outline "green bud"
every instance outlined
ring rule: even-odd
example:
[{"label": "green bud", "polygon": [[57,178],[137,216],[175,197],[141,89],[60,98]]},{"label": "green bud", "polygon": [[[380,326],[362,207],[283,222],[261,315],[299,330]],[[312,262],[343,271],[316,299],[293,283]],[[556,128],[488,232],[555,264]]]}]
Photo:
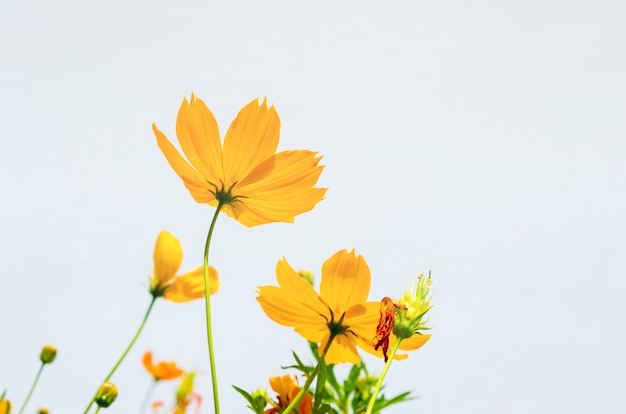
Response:
[{"label": "green bud", "polygon": [[57,351],[56,347],[54,347],[54,346],[49,344],[44,346],[42,350],[40,355],[40,359],[44,364],[48,364],[53,362],[55,359]]},{"label": "green bud", "polygon": [[114,402],[118,395],[118,389],[114,384],[109,382],[104,382],[100,387],[96,395],[95,400],[99,407],[108,407]]},{"label": "green bud", "polygon": [[307,270],[301,270],[298,272],[299,276],[300,276],[310,283],[313,287],[314,283],[314,275],[311,271]]}]

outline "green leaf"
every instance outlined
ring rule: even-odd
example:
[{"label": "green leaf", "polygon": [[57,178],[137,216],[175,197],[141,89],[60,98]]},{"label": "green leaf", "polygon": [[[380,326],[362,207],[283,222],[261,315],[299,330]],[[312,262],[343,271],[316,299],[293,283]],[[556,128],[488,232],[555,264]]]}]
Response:
[{"label": "green leaf", "polygon": [[256,398],[246,391],[234,385],[231,386],[238,392],[247,400],[250,405],[246,406],[257,414],[264,414],[264,409],[266,404],[265,400],[261,401],[261,399]]},{"label": "green leaf", "polygon": [[324,359],[319,359],[319,371],[317,376],[315,396],[314,397],[314,412],[320,407],[323,398],[325,394],[326,386],[325,388],[326,380],[326,364]]}]

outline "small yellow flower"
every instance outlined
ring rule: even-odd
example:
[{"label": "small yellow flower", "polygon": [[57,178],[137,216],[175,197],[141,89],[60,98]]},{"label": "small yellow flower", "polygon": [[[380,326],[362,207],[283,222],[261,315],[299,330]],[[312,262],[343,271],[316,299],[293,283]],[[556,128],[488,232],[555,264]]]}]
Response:
[{"label": "small yellow flower", "polygon": [[[309,282],[300,276],[284,259],[277,263],[276,274],[280,287],[270,286],[259,287],[257,299],[264,311],[271,319],[280,324],[293,327],[295,331],[311,342],[320,344],[320,354],[325,347],[332,333],[337,334],[326,355],[326,362],[332,364],[344,362],[356,364],[362,361],[356,349],[356,344],[367,352],[382,358],[382,350],[375,350],[371,340],[376,331],[379,315],[379,302],[366,302],[370,286],[370,271],[362,256],[343,250],[336,253],[324,263],[321,276],[320,294],[317,294]],[[404,359],[407,355],[397,355],[397,359]]]},{"label": "small yellow flower", "polygon": [[1,399],[0,402],[0,414],[10,414],[12,413],[11,408],[12,410],[12,405],[10,401],[3,399]]},{"label": "small yellow flower", "polygon": [[[204,298],[204,284],[203,267],[201,266],[193,270],[178,276],[176,274],[181,266],[183,253],[180,243],[173,235],[168,232],[163,230],[159,235],[154,250],[154,267],[152,276],[150,280],[150,293],[156,297],[163,297],[168,300],[176,302],[184,302]],[[219,287],[218,274],[216,269],[209,265],[210,289],[210,294],[215,293]]]},{"label": "small yellow flower", "polygon": [[48,364],[53,362],[55,359],[57,352],[57,348],[52,345],[48,345],[50,344],[44,346],[40,354],[40,359],[44,364]]},{"label": "small yellow flower", "polygon": [[274,222],[293,222],[295,216],[311,210],[325,196],[326,188],[314,188],[323,167],[318,165],[321,158],[314,152],[306,150],[294,150],[275,153],[279,142],[280,121],[274,106],[268,108],[265,99],[260,106],[257,98],[241,109],[237,117],[231,124],[222,143],[215,118],[204,102],[192,94],[190,101],[185,98],[179,110],[176,125],[176,134],[187,162],[162,132],[153,123],[153,129],[158,145],[170,165],[180,177],[196,202],[217,206],[220,202],[226,214],[249,227]]},{"label": "small yellow flower", "polygon": [[183,370],[178,367],[175,362],[170,362],[160,361],[157,365],[153,365],[152,352],[146,352],[143,357],[143,364],[146,369],[153,377],[156,381],[163,380],[169,380],[177,378],[183,375]]}]

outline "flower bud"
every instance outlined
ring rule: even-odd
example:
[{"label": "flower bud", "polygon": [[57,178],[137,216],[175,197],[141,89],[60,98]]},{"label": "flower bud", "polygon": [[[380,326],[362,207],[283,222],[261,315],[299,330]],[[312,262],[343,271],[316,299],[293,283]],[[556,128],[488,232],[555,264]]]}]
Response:
[{"label": "flower bud", "polygon": [[430,288],[431,284],[430,271],[428,278],[424,278],[421,274],[416,282],[412,282],[407,290],[398,301],[399,310],[396,314],[396,319],[393,329],[393,333],[398,337],[404,339],[408,338],[414,334],[418,334],[421,330],[428,330],[431,328],[427,326],[428,318],[426,315],[432,307],[430,303],[431,299]]},{"label": "flower bud", "polygon": [[314,275],[311,271],[302,269],[298,273],[298,274],[313,286],[314,284]]},{"label": "flower bud", "polygon": [[48,414],[49,412],[48,408],[44,406],[43,406],[39,408],[38,414]]},{"label": "flower bud", "polygon": [[108,407],[114,402],[118,395],[118,389],[114,384],[109,382],[104,382],[100,387],[95,397],[95,401],[99,407]]},{"label": "flower bud", "polygon": [[56,347],[54,347],[54,346],[49,344],[44,346],[42,350],[40,355],[40,359],[44,364],[48,364],[53,362],[55,359],[57,351]]}]

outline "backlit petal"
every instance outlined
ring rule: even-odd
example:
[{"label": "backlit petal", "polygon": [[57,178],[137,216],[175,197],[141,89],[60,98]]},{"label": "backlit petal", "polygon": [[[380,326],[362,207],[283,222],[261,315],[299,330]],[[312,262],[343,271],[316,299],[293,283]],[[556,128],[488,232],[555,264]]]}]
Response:
[{"label": "backlit petal", "polygon": [[322,279],[320,287],[320,295],[331,307],[336,314],[340,314],[354,305],[364,303],[367,299],[369,293],[370,283],[370,270],[362,256],[354,254],[354,250],[350,252],[343,250],[336,253],[324,263],[322,270]]},{"label": "backlit petal", "polygon": [[[204,269],[202,266],[176,277],[169,287],[164,291],[164,299],[176,302],[186,302],[205,297],[204,276]],[[214,294],[219,288],[220,284],[217,270],[209,265],[209,279],[210,295]]]},{"label": "backlit petal", "polygon": [[431,338],[431,334],[415,334],[410,337],[402,341],[399,346],[399,350],[414,350],[418,349],[422,346]]},{"label": "backlit petal", "polygon": [[257,98],[242,108],[229,127],[224,140],[223,154],[224,172],[224,184],[228,187],[235,182],[241,180],[247,176],[250,171],[275,153],[279,141],[280,121],[274,106],[268,108],[265,99],[260,106]]},{"label": "backlit petal", "polygon": [[173,170],[180,176],[187,187],[200,189],[202,188],[207,189],[206,181],[201,174],[191,167],[191,166],[181,155],[161,131],[157,129],[156,124],[153,123],[153,131],[157,139],[157,143]]},{"label": "backlit petal", "polygon": [[222,147],[217,123],[212,113],[203,101],[192,94],[190,103],[185,98],[179,110],[176,125],[176,133],[182,149],[186,157],[195,168],[206,180],[218,185],[223,176],[222,157]]},{"label": "backlit petal", "polygon": [[164,230],[159,233],[154,250],[154,276],[160,286],[165,286],[175,275],[181,265],[183,252],[179,241],[170,233]]},{"label": "backlit petal", "polygon": [[[356,349],[356,344],[353,338],[349,335],[340,335],[336,336],[327,352],[325,360],[328,364],[347,363],[357,364],[361,362],[361,359]],[[321,350],[326,345],[324,341],[320,347]]]}]

